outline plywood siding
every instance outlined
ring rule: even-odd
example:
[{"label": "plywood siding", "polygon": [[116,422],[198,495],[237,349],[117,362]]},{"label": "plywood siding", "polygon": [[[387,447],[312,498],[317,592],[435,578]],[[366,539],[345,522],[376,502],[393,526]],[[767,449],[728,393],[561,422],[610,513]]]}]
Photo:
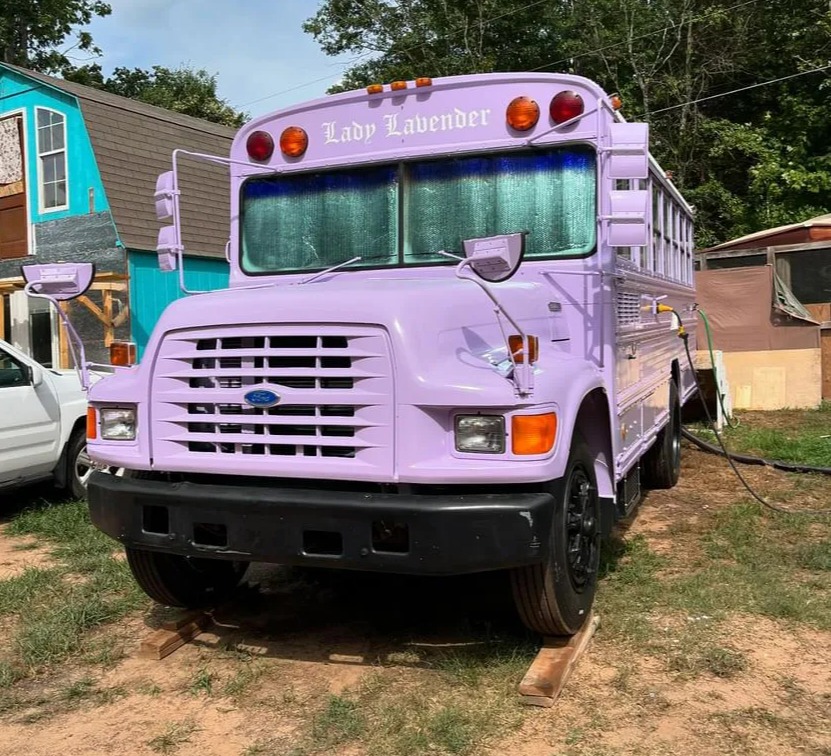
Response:
[{"label": "plywood siding", "polygon": [[820,349],[796,349],[792,350],[723,353],[730,393],[734,409],[769,410],[788,408],[814,408],[820,404],[822,397],[822,365]]}]

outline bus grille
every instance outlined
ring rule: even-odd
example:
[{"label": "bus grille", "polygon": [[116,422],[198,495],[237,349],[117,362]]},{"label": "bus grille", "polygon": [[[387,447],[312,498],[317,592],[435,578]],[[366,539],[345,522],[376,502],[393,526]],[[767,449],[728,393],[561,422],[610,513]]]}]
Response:
[{"label": "bus grille", "polygon": [[[227,472],[295,476],[313,462],[315,471],[360,462],[375,469],[392,466],[392,373],[386,334],[381,328],[333,326],[285,326],[230,328],[170,335],[163,342],[157,364],[153,410],[153,453],[156,467],[163,470],[166,458],[178,463],[169,469],[183,469],[181,462],[187,460],[187,469],[212,470],[217,460]],[[250,406],[244,396],[254,389],[268,389],[279,397],[273,407]]]},{"label": "bus grille", "polygon": [[617,324],[618,328],[625,326],[636,325],[641,322],[641,299],[640,294],[628,292],[617,292]]}]

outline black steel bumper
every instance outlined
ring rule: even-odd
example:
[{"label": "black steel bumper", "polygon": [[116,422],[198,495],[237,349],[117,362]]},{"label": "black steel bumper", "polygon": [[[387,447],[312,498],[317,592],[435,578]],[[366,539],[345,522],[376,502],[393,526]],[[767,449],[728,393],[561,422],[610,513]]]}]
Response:
[{"label": "black steel bumper", "polygon": [[126,478],[95,472],[89,481],[88,492],[92,520],[98,528],[128,546],[183,555],[412,574],[453,575],[519,566],[542,561],[546,557],[556,490],[535,493],[440,495],[371,493],[225,485]]}]

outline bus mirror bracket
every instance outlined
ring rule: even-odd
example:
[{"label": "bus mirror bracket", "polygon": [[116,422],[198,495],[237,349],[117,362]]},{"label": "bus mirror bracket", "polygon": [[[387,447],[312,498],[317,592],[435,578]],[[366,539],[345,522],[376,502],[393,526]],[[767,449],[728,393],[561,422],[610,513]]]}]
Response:
[{"label": "bus mirror bracket", "polygon": [[89,288],[95,278],[95,268],[93,263],[62,263],[23,265],[20,269],[25,282],[24,291],[29,297],[47,300],[54,306],[66,329],[70,350],[83,390],[88,391],[90,384],[89,370],[83,342],[60,303],[82,296]]},{"label": "bus mirror bracket", "polygon": [[[497,320],[502,328],[500,316],[504,317],[521,337],[527,351],[529,347],[529,337],[499,301],[489,284],[506,281],[515,274],[523,258],[527,231],[517,233],[465,240],[463,246],[466,256],[457,264],[456,273],[458,278],[476,283],[493,303]],[[509,357],[514,366],[508,378],[514,383],[518,396],[528,397],[533,394],[533,368],[528,358],[518,362],[512,352]],[[457,257],[448,253],[440,253],[446,256]],[[503,335],[507,344],[508,340],[503,330]]]}]

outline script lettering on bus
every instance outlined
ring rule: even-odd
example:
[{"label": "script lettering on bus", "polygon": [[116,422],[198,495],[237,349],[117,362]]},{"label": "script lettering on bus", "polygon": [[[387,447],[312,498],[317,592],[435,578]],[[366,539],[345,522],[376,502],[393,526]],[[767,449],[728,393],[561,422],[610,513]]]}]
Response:
[{"label": "script lettering on bus", "polygon": [[[381,133],[384,138],[408,136],[417,134],[436,133],[485,127],[489,125],[488,120],[491,113],[491,109],[478,109],[467,111],[454,108],[452,112],[437,115],[423,116],[418,114],[404,118],[398,113],[383,115],[383,129]],[[378,125],[374,123],[361,123],[354,120],[345,124],[334,120],[322,123],[325,144],[359,143],[370,144],[378,131]]]}]

